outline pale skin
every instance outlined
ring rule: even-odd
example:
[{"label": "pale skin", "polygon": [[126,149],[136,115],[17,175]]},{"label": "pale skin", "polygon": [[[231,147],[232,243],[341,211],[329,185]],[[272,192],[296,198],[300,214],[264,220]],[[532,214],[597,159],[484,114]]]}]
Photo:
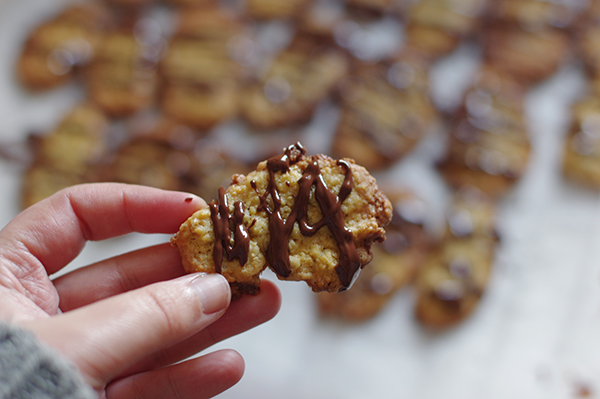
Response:
[{"label": "pale skin", "polygon": [[67,265],[80,253],[86,241],[99,241],[133,232],[173,234],[193,212],[207,205],[201,198],[186,193],[166,191],[138,186],[106,183],[77,186],[62,191],[22,212],[0,231],[0,318],[29,329],[41,340],[65,355],[81,372],[86,382],[96,390],[100,398],[209,398],[231,387],[241,378],[245,367],[242,357],[234,350],[222,350],[206,354],[175,364],[230,336],[238,334],[270,319],[277,313],[281,302],[280,292],[272,282],[262,281],[260,294],[243,298],[232,303],[229,285],[221,275],[185,274],[178,252],[167,243],[139,250],[98,262],[54,279],[49,277]]}]

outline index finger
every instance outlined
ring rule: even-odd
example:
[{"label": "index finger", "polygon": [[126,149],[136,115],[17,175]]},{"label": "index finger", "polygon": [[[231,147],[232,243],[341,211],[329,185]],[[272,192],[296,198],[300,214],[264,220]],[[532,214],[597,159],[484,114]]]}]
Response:
[{"label": "index finger", "polygon": [[25,210],[9,223],[0,233],[0,247],[5,258],[11,259],[18,258],[19,266],[35,266],[30,263],[40,262],[49,274],[55,273],[76,257],[88,240],[101,240],[126,234],[131,232],[168,234],[176,232],[181,224],[195,211],[207,205],[202,199],[188,193],[168,191],[148,187],[113,183],[96,183],[70,187],[63,190]]}]

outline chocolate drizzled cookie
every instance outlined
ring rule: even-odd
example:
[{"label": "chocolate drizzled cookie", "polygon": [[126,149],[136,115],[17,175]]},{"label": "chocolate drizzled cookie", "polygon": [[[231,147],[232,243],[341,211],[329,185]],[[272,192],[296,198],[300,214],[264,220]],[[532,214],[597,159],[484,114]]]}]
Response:
[{"label": "chocolate drizzled cookie", "polygon": [[179,249],[185,269],[189,272],[215,272],[223,274],[230,282],[235,294],[258,292],[261,272],[269,266],[281,280],[306,281],[314,291],[339,292],[349,287],[358,271],[371,260],[370,244],[384,239],[384,227],[391,218],[391,204],[365,169],[348,159],[336,161],[324,155],[307,156],[304,148],[299,143],[289,147],[281,154],[260,163],[257,170],[245,176],[236,174],[230,187],[219,189],[219,199],[190,217],[172,239],[172,244]]},{"label": "chocolate drizzled cookie", "polygon": [[352,158],[369,169],[380,169],[388,167],[403,157],[432,129],[438,116],[428,96],[428,87],[426,75],[426,62],[415,53],[403,53],[397,60],[370,65],[354,62],[352,74],[344,80],[340,86],[341,113],[340,120],[333,137],[332,151],[335,156]]},{"label": "chocolate drizzled cookie", "polygon": [[573,11],[566,6],[557,2],[534,0],[502,0],[491,2],[490,21],[486,25],[483,34],[484,57],[487,63],[491,64],[500,71],[511,75],[522,84],[527,85],[538,83],[552,75],[566,58],[569,53],[570,45],[569,33],[566,28],[570,25],[574,17]]},{"label": "chocolate drizzled cookie", "polygon": [[523,110],[524,91],[511,77],[488,66],[484,66],[472,86],[466,93],[461,107],[453,117],[450,129],[447,151],[443,160],[439,162],[438,168],[451,187],[457,189],[465,185],[471,185],[493,197],[500,197],[510,190],[523,174],[528,164],[531,149]]},{"label": "chocolate drizzled cookie", "polygon": [[429,253],[423,266],[419,271],[416,281],[417,299],[415,312],[419,321],[428,327],[441,328],[455,325],[470,315],[477,307],[486,289],[491,273],[497,245],[499,238],[495,227],[496,209],[491,199],[475,188],[465,186],[456,192],[447,216],[447,223],[444,237],[434,250]]},{"label": "chocolate drizzled cookie", "polygon": [[89,64],[92,59],[103,32],[110,23],[110,14],[103,4],[98,2],[86,2],[72,5],[53,18],[42,23],[31,32],[17,61],[17,76],[22,84],[29,89],[42,90],[53,88],[67,81],[74,75],[75,71]]}]

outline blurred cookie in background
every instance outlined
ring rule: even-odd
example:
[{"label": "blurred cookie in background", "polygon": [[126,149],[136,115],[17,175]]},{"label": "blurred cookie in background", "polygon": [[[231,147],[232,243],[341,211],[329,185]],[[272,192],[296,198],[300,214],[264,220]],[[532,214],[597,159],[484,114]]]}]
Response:
[{"label": "blurred cookie in background", "polygon": [[249,34],[242,19],[230,10],[215,6],[198,8],[182,10],[178,13],[179,20],[176,32],[171,40],[165,56],[160,65],[160,71],[162,83],[161,96],[161,109],[167,116],[200,130],[206,130],[220,122],[238,116],[240,87],[244,72],[244,67],[236,58],[237,54],[233,45],[243,34]]},{"label": "blurred cookie in background", "polygon": [[149,123],[131,128],[131,138],[121,145],[110,161],[103,175],[103,180],[146,185],[162,189],[192,192],[209,201],[216,196],[218,187],[229,183],[233,174],[246,172],[250,168],[230,157],[223,148],[209,138],[202,138],[203,134],[173,119],[159,117],[154,123]]},{"label": "blurred cookie in background", "polygon": [[434,59],[452,52],[459,44],[463,40],[472,36],[481,28],[481,19],[484,14],[488,0],[420,0],[410,7],[407,14],[406,39],[406,46],[420,50],[427,54]]},{"label": "blurred cookie in background", "polygon": [[42,164],[34,164],[29,167],[23,175],[21,191],[21,207],[24,209],[46,198],[63,189],[71,186],[88,182],[84,177],[54,169],[50,166]]},{"label": "blurred cookie in background", "polygon": [[564,175],[570,180],[594,189],[600,189],[600,98],[596,95],[591,95],[581,100],[572,106],[572,122],[570,130],[565,143],[562,164],[562,170]]},{"label": "blurred cookie in background", "polygon": [[77,106],[63,118],[56,128],[46,134],[31,138],[33,158],[32,164],[25,173],[22,190],[22,206],[25,208],[63,188],[76,184],[98,180],[98,168],[107,152],[109,139],[109,122],[106,116],[96,107],[90,104],[82,104]]},{"label": "blurred cookie in background", "polygon": [[26,88],[34,90],[43,90],[53,88],[67,81],[81,68],[89,64],[93,58],[102,36],[102,32],[110,26],[112,19],[108,9],[99,2],[84,2],[72,5],[68,7],[58,15],[42,23],[29,34],[22,51],[17,61],[16,71],[18,79]]},{"label": "blurred cookie in background", "polygon": [[486,289],[491,273],[498,241],[498,237],[495,227],[496,209],[493,201],[483,193],[472,187],[465,186],[456,192],[448,211],[445,236],[428,255],[417,276],[415,286],[417,293],[415,312],[417,318],[423,325],[433,328],[447,328],[455,325],[471,315],[477,307]]},{"label": "blurred cookie in background", "polygon": [[490,18],[483,31],[484,60],[495,68],[512,76],[524,85],[529,85],[537,83],[551,76],[559,67],[570,53],[570,35],[568,29],[574,20],[575,16],[574,10],[555,2],[536,0],[502,0],[491,3]]},{"label": "blurred cookie in background", "polygon": [[[578,20],[575,29],[575,44],[578,50],[578,54],[582,59],[589,75],[593,80],[597,81],[600,77],[600,1],[596,0],[590,0],[588,9],[581,16]],[[599,92],[597,86],[595,91]]]},{"label": "blurred cookie in background", "polygon": [[429,89],[427,73],[428,63],[417,54],[411,53],[404,53],[395,60],[373,64],[355,62],[350,74],[342,81],[339,92],[341,111],[340,119],[333,138],[332,153],[337,157],[349,157],[369,169],[375,170],[388,167],[396,162],[409,152],[437,123],[438,115],[429,97]]},{"label": "blurred cookie in background", "polygon": [[511,189],[526,170],[531,149],[523,108],[524,90],[510,77],[485,65],[477,76],[473,85],[465,94],[462,106],[453,117],[449,131],[446,154],[438,164],[438,169],[451,187],[457,189],[465,185],[472,185],[494,198],[500,197]]},{"label": "blurred cookie in background", "polygon": [[303,35],[298,35],[286,49],[277,55],[253,81],[244,88],[242,99],[242,115],[252,128],[261,129],[273,129],[309,121],[317,105],[330,96],[348,72],[348,57],[343,51],[330,45],[321,45],[320,41],[313,36]]},{"label": "blurred cookie in background", "polygon": [[386,228],[386,240],[382,243],[374,243],[371,249],[373,253],[373,260],[360,273],[357,279],[349,289],[340,293],[321,293],[317,295],[317,303],[320,315],[327,317],[335,317],[354,322],[369,320],[379,313],[400,289],[411,282],[423,261],[430,242],[424,229],[424,225],[427,213],[427,207],[425,203],[409,191],[394,190],[393,194],[386,190],[386,194],[394,206],[394,211],[391,223]]},{"label": "blurred cookie in background", "polygon": [[157,90],[157,71],[158,63],[166,48],[166,43],[156,21],[142,18],[134,22],[132,26],[125,26],[105,33],[99,43],[93,62],[85,71],[85,80],[89,98],[93,101],[108,115],[112,117],[126,117],[155,105]]}]

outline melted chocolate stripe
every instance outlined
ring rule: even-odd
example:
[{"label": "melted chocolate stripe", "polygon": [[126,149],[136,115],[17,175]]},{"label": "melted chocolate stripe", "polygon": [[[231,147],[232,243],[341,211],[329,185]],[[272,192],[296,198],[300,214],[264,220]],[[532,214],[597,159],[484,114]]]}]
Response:
[{"label": "melted chocolate stripe", "polygon": [[[237,258],[242,266],[247,262],[250,240],[248,230],[243,224],[244,208],[243,204],[240,200],[234,203],[234,214],[231,218],[224,187],[220,187],[218,191],[218,199],[209,204],[215,238],[215,242],[213,250],[213,259],[215,266],[215,271],[220,274],[224,249],[227,256],[227,260],[231,261]],[[230,222],[232,222],[234,229],[234,244],[231,243],[231,237]]]},{"label": "melted chocolate stripe", "polygon": [[[285,221],[281,213],[281,200],[275,179],[275,172],[285,172],[305,154],[305,149],[298,143],[288,147],[281,155],[267,159],[267,166],[269,181],[264,193],[259,194],[255,180],[250,183],[261,201],[256,211],[265,211],[269,220],[270,241],[267,248],[266,259],[271,268],[281,277],[288,277],[291,273],[289,254],[289,239],[293,229],[294,223],[298,222],[300,232],[305,236],[312,236],[326,225],[339,246],[339,261],[335,269],[342,285],[342,289],[346,289],[351,283],[354,276],[360,267],[360,260],[351,231],[345,227],[344,217],[341,206],[342,202],[350,195],[353,187],[353,179],[350,167],[346,161],[340,160],[337,164],[345,169],[345,177],[338,195],[330,191],[324,180],[315,156],[298,181],[298,191],[291,211]],[[234,216],[230,217],[224,188],[220,188],[218,200],[210,204],[211,214],[215,233],[215,240],[213,256],[216,271],[220,273],[224,249],[229,261],[238,258],[243,266],[247,261],[249,248],[249,240],[248,231],[243,224],[243,204],[239,201],[234,204]],[[315,198],[323,214],[322,219],[313,224],[308,223],[308,206],[313,185]],[[230,243],[231,238],[230,223],[234,226],[234,245]],[[271,204],[267,201],[270,196]]]}]

